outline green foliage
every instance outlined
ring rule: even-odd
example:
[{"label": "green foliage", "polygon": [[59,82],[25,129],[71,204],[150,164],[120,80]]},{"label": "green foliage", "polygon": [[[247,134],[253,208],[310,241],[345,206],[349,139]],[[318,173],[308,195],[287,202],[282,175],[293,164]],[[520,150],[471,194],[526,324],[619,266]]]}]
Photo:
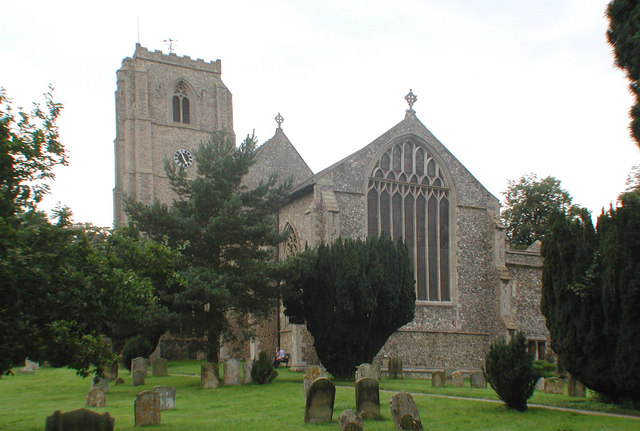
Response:
[{"label": "green foliage", "polygon": [[208,361],[217,363],[220,337],[224,332],[230,341],[235,335],[230,332],[229,318],[233,318],[239,328],[250,331],[252,321],[272,310],[276,303],[277,292],[270,274],[273,254],[271,246],[275,246],[285,238],[274,231],[275,216],[290,188],[290,180],[278,184],[275,175],[251,189],[241,183],[253,163],[256,152],[256,139],[248,136],[239,147],[235,146],[231,135],[216,133],[195,152],[197,176],[189,178],[185,169],[166,160],[165,168],[173,190],[177,195],[171,206],[155,203],[148,205],[130,200],[125,200],[125,209],[134,227],[158,242],[167,241],[168,246],[181,249],[179,261],[175,264],[178,275],[177,281],[158,293],[162,301],[177,317],[177,330],[182,333],[208,337]]},{"label": "green foliage", "polygon": [[533,365],[533,360],[527,351],[525,335],[518,331],[507,344],[504,340],[499,340],[491,345],[486,355],[484,372],[487,380],[500,398],[508,408],[524,412],[527,408],[527,400],[533,395],[538,377]]},{"label": "green foliage", "polygon": [[401,359],[396,357],[391,357],[389,360],[389,366],[388,364],[389,372],[389,377],[393,379],[403,379],[403,364]]},{"label": "green foliage", "polygon": [[638,34],[640,34],[640,3],[636,0],[612,0],[607,7],[607,15],[610,21],[610,25],[607,33],[608,41],[613,46],[617,66],[626,71],[630,84],[630,89],[635,98],[635,102],[630,111],[631,121],[630,129],[632,137],[640,146],[640,47],[638,43]]},{"label": "green foliage", "polygon": [[258,359],[253,361],[251,372],[251,376],[253,381],[259,384],[267,384],[274,380],[278,376],[278,372],[274,368],[270,359],[266,352],[262,351],[259,355]]},{"label": "green foliage", "polygon": [[505,204],[501,216],[506,228],[507,235],[512,245],[519,246],[529,246],[537,240],[542,240],[547,231],[551,214],[556,211],[566,211],[573,207],[571,203],[572,199],[568,192],[561,188],[560,181],[550,176],[539,180],[535,174],[528,174],[515,181],[508,181],[508,188],[503,194],[505,198]]},{"label": "green foliage", "polygon": [[306,323],[308,329],[314,338],[315,348],[323,365],[336,377],[352,377],[358,364],[371,362],[390,335],[400,327],[413,319],[415,304],[414,277],[410,270],[408,252],[403,242],[395,244],[388,238],[371,237],[365,241],[340,238],[330,245],[322,244],[315,250],[310,249],[284,262],[283,267],[283,277],[286,287],[284,298],[285,312],[293,323]]},{"label": "green foliage", "polygon": [[122,349],[122,354],[121,359],[122,363],[127,369],[131,370],[131,361],[138,357],[148,358],[155,348],[146,337],[142,335],[136,335],[126,340]]},{"label": "green foliage", "polygon": [[537,375],[542,378],[547,378],[557,376],[557,367],[555,363],[549,362],[545,360],[537,360],[533,362],[533,367]]},{"label": "green foliage", "polygon": [[621,205],[602,214],[598,219],[597,233],[587,218],[577,218],[559,214],[554,220],[549,238],[542,247],[544,257],[542,311],[547,320],[547,326],[551,334],[552,348],[558,355],[562,366],[586,386],[603,394],[615,402],[640,402],[640,365],[637,359],[640,355],[640,340],[637,336],[640,330],[640,222],[640,190],[620,195]]}]

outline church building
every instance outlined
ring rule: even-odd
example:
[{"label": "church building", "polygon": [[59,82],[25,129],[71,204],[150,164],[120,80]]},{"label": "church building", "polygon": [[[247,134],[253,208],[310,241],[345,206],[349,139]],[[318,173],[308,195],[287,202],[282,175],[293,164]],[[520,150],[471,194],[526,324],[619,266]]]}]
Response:
[{"label": "church building", "polygon": [[[410,91],[406,98],[409,105],[401,121],[353,154],[314,175],[285,134],[279,113],[275,135],[258,148],[257,160],[245,179],[247,185],[256,184],[274,171],[282,178],[293,175],[294,185],[287,203],[278,214],[278,229],[290,231],[289,239],[279,247],[278,258],[283,259],[309,246],[332,241],[339,237],[364,238],[386,232],[394,238],[405,238],[416,280],[415,319],[392,335],[375,359],[383,364],[388,357],[401,357],[406,374],[423,373],[441,369],[476,370],[483,367],[485,353],[492,342],[520,330],[527,336],[530,351],[536,359],[547,355],[548,333],[540,308],[542,260],[538,242],[526,250],[510,250],[499,216],[500,204],[422,123],[413,108],[417,97]],[[137,44],[134,56],[124,60],[117,74],[116,108],[117,134],[115,142],[116,182],[114,193],[115,225],[126,221],[121,202],[124,194],[148,203],[154,198],[170,203],[171,193],[163,165],[165,158],[188,167],[193,163],[193,150],[214,131],[233,131],[231,93],[221,81],[221,60],[211,62],[148,50]],[[278,343],[290,354],[290,365],[296,369],[317,363],[312,338],[303,326],[290,324],[281,312],[278,318],[264,323],[251,349],[271,352]]]}]

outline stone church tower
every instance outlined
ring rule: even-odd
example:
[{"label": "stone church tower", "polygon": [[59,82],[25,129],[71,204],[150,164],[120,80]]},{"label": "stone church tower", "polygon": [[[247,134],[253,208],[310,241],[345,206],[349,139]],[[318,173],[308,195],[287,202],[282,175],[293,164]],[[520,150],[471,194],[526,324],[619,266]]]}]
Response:
[{"label": "stone church tower", "polygon": [[172,54],[166,55],[159,51],[152,52],[138,44],[132,57],[124,59],[117,73],[115,161],[114,224],[121,225],[126,222],[122,201],[125,196],[147,203],[157,199],[162,202],[170,202],[171,197],[169,184],[164,169],[165,160],[190,167],[193,162],[193,152],[201,141],[208,139],[213,131],[224,131],[233,133],[232,95],[221,79],[221,60],[206,62],[202,59],[192,60],[189,56],[182,57]]}]

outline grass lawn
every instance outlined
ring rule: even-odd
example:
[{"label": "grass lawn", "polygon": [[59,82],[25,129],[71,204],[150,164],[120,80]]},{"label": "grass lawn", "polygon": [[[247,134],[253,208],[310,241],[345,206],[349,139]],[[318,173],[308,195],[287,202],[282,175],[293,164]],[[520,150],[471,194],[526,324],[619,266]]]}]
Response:
[{"label": "grass lawn", "polygon": [[[125,369],[119,370],[126,383],[118,386],[110,384],[106,408],[91,408],[99,413],[108,412],[114,417],[117,431],[134,430],[134,402],[136,393],[161,385],[177,387],[176,410],[162,411],[162,425],[156,428],[167,431],[234,430],[308,430],[338,430],[337,420],[342,410],[355,408],[355,397],[352,382],[337,382],[334,423],[318,425],[304,424],[303,374],[280,369],[278,378],[269,385],[255,385],[202,390],[199,386],[200,361],[175,361],[169,363],[170,377],[148,377],[144,386],[132,387],[129,372]],[[414,395],[426,430],[640,430],[640,420],[598,416],[533,408],[524,413],[509,411],[502,404],[440,398],[427,395]],[[66,411],[84,407],[86,394],[91,385],[90,380],[76,376],[74,370],[66,369],[41,368],[31,375],[4,376],[0,380],[0,430],[43,430],[46,417],[56,410]],[[481,398],[496,399],[492,390],[448,387],[432,388],[429,381],[417,379],[391,380],[382,378],[381,389]],[[589,400],[572,398],[560,395],[536,394],[530,402],[596,410],[604,406]],[[380,391],[382,421],[365,421],[365,430],[394,430],[388,406],[393,392]]]}]

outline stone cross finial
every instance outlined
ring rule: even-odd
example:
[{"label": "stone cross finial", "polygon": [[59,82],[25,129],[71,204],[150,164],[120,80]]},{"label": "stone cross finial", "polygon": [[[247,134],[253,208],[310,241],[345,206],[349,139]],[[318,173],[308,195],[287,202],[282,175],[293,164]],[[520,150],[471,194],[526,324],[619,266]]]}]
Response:
[{"label": "stone cross finial", "polygon": [[168,43],[169,53],[173,53],[174,51],[174,43],[175,43],[178,41],[170,38],[169,38],[162,41],[166,43],[167,45]]},{"label": "stone cross finial", "polygon": [[405,100],[406,100],[409,106],[409,112],[414,112],[413,108],[413,104],[417,101],[418,98],[417,97],[412,91],[412,89],[410,89],[409,93],[405,96]]},{"label": "stone cross finial", "polygon": [[284,119],[281,115],[279,112],[275,118],[275,122],[276,121],[278,125],[278,129],[281,129],[281,125],[284,121]]}]

